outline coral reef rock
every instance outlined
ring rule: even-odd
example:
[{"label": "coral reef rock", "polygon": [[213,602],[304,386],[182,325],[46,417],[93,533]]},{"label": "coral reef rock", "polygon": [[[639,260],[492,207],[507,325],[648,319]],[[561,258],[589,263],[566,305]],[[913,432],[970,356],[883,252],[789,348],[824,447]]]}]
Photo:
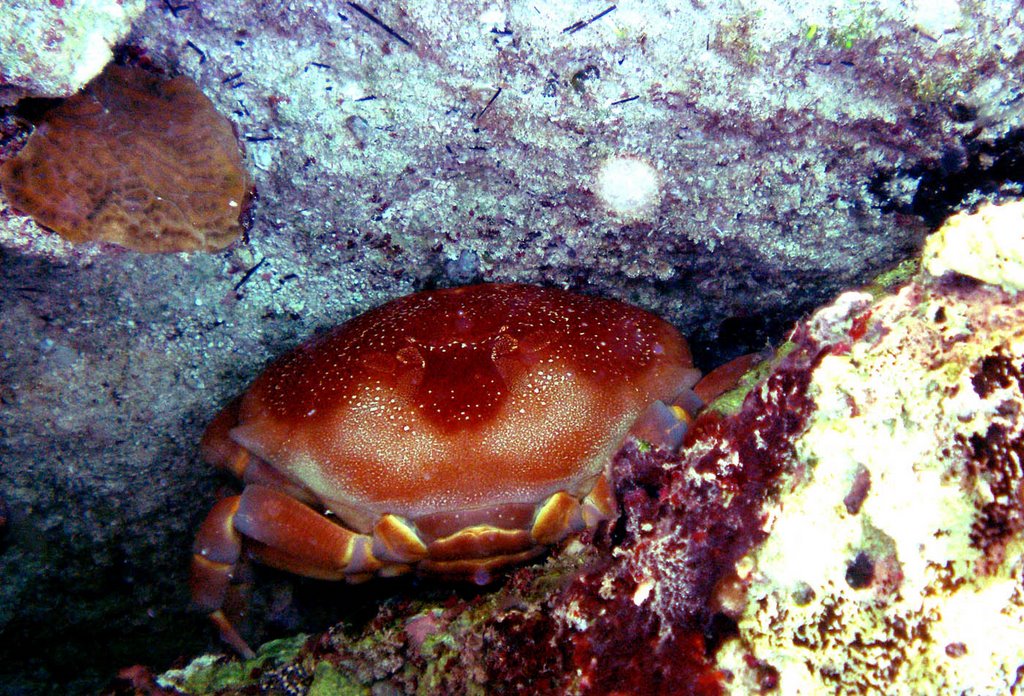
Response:
[{"label": "coral reef rock", "polygon": [[113,46],[128,34],[132,21],[142,13],[146,4],[143,0],[6,0],[0,12],[0,106],[26,95],[45,97],[68,97],[99,73],[111,58]]},{"label": "coral reef rock", "polygon": [[[1024,480],[1021,469],[1024,435],[1024,304],[1012,292],[959,278],[924,277],[868,305],[846,302],[855,311],[846,323],[838,312],[817,325],[823,357],[808,387],[816,407],[805,430],[794,442],[798,457],[778,498],[766,509],[767,540],[736,565],[747,585],[747,604],[738,618],[739,637],[718,656],[737,676],[737,684],[754,685],[769,664],[785,693],[1010,693],[1018,687],[1024,656],[1024,543]],[[931,250],[958,234],[975,238],[953,243],[961,255],[952,265],[973,275],[997,256],[1010,265],[1022,263],[1020,237],[1024,230],[1018,202],[955,218],[927,243]],[[973,243],[1010,241],[999,249]]]},{"label": "coral reef rock", "polygon": [[999,205],[989,205],[972,214],[960,213],[952,217],[939,231],[928,238],[922,256],[922,264],[929,273],[938,277],[950,270],[1015,292],[1024,289],[1024,201],[1015,201]]},{"label": "coral reef rock", "polygon": [[141,69],[110,65],[82,91],[47,113],[22,150],[0,168],[0,186],[11,205],[74,242],[102,240],[144,252],[165,252],[221,249],[239,236],[250,183],[232,127],[188,77],[166,79]]}]

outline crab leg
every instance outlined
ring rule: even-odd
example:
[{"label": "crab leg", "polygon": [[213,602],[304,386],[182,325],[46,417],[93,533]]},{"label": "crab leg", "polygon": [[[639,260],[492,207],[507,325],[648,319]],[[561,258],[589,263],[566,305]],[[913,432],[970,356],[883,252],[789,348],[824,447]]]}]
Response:
[{"label": "crab leg", "polygon": [[263,485],[255,484],[245,487],[234,520],[234,528],[248,539],[258,542],[251,547],[252,555],[268,565],[301,575],[323,579],[340,579],[348,576],[374,572],[384,565],[371,553],[372,541],[370,537],[352,532],[287,494]]},{"label": "crab leg", "polygon": [[190,588],[195,605],[208,613],[211,620],[218,629],[223,640],[247,659],[253,657],[254,653],[226,616],[223,610],[241,555],[241,537],[234,528],[233,521],[242,497],[234,496],[218,501],[213,507],[201,526],[194,543],[191,567]]},{"label": "crab leg", "polygon": [[207,428],[200,443],[200,450],[203,460],[218,468],[230,472],[241,480],[249,463],[249,453],[230,438],[229,431],[238,424],[241,398],[236,398],[218,413]]},{"label": "crab leg", "polygon": [[272,487],[308,504],[313,504],[315,500],[308,490],[298,485],[268,464],[251,453],[232,439],[230,433],[238,424],[241,399],[237,398],[218,413],[205,432],[200,445],[201,455],[205,461],[222,470],[227,471],[246,484],[259,484]]},{"label": "crab leg", "polygon": [[692,389],[700,400],[706,403],[710,403],[723,394],[737,387],[741,378],[755,365],[763,360],[764,355],[757,353],[743,355],[727,362],[714,369],[702,378]]},{"label": "crab leg", "polygon": [[191,589],[195,605],[208,612],[223,640],[247,658],[254,654],[224,613],[224,606],[243,559],[243,543],[247,553],[267,565],[305,576],[323,579],[361,579],[384,566],[371,552],[372,541],[370,537],[352,532],[283,492],[256,483],[246,487],[241,495],[218,501],[200,528],[193,550]]},{"label": "crab leg", "polygon": [[639,417],[630,430],[632,435],[655,446],[674,451],[679,448],[690,425],[706,404],[710,403],[723,394],[737,386],[740,380],[763,357],[758,354],[747,354],[734,359],[713,370],[690,387],[685,387],[668,403],[655,400]]},{"label": "crab leg", "polygon": [[605,471],[600,475],[592,489],[583,500],[581,508],[583,524],[587,527],[593,529],[603,520],[614,518],[617,514],[617,504],[613,486],[611,482],[609,473]]}]

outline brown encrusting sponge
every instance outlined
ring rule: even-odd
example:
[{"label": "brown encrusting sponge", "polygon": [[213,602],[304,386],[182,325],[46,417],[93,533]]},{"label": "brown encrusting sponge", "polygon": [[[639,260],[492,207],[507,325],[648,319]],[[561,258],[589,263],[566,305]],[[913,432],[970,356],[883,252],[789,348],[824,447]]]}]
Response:
[{"label": "brown encrusting sponge", "polygon": [[214,251],[226,246],[239,236],[250,183],[232,126],[187,76],[167,79],[141,69],[110,65],[80,92],[46,114],[20,153],[0,167],[0,186],[10,205],[73,242],[104,240],[143,252]]}]

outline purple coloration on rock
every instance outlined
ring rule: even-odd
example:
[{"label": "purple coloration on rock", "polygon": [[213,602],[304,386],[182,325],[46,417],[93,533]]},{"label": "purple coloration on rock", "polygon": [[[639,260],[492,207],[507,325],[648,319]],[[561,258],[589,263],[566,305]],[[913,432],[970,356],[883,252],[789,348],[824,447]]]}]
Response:
[{"label": "purple coloration on rock", "polygon": [[[249,237],[217,256],[145,257],[98,244],[74,248],[0,205],[0,484],[17,522],[0,557],[0,680],[29,689],[40,682],[89,691],[119,664],[166,664],[213,644],[200,618],[187,614],[187,540],[213,499],[216,479],[197,459],[201,429],[220,406],[274,358],[312,333],[414,290],[473,281],[520,281],[572,288],[636,303],[674,323],[692,339],[702,369],[762,348],[805,312],[913,251],[927,229],[948,207],[1014,191],[1023,113],[1018,100],[1021,8],[1008,4],[647,2],[587,22],[607,6],[519,2],[484,9],[463,3],[348,4],[148,2],[133,23],[131,41],[169,74],[187,74],[237,127],[260,195]],[[623,492],[658,521],[661,509],[693,497],[736,545],[712,549],[709,541],[671,541],[688,558],[680,568],[695,590],[615,576],[615,588],[640,598],[653,622],[640,629],[662,636],[663,616],[685,617],[689,631],[725,624],[694,611],[709,586],[754,532],[734,528],[772,475],[772,452],[784,445],[731,434],[743,451],[703,452],[705,481],[655,481],[655,489]],[[394,593],[419,597],[417,587],[356,589],[300,612],[305,629],[321,628],[341,616],[362,617]],[[0,42],[25,67],[0,78],[20,94],[74,54],[39,55],[37,49],[65,44],[52,30],[41,42]],[[614,567],[637,574],[659,557],[651,529],[620,527],[634,546]],[[1014,515],[994,509],[978,532],[978,544],[1002,549]],[[881,337],[889,327],[849,305],[847,339]],[[11,111],[0,122],[0,157],[12,156],[24,126]],[[509,618],[524,641],[564,618]],[[745,430],[773,436],[790,432],[803,416],[776,425],[748,422]],[[0,8],[0,36],[14,31],[23,2]],[[763,410],[798,397],[795,383],[764,397]],[[690,634],[670,637],[671,650],[700,655]],[[756,658],[758,684],[771,685],[778,666]],[[977,451],[1012,451],[996,430]],[[48,7],[35,18],[61,19],[79,3]],[[600,639],[580,645],[580,656],[598,654]],[[762,482],[747,467],[765,461]]]}]

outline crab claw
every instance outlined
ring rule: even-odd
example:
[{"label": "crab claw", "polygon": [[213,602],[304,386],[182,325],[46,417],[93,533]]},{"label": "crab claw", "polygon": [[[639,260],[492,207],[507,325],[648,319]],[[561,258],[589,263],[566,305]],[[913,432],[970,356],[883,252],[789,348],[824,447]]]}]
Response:
[{"label": "crab claw", "polygon": [[723,394],[737,387],[741,378],[753,367],[765,359],[764,355],[757,353],[750,353],[733,359],[717,367],[707,374],[694,386],[693,390],[697,397],[707,405]]},{"label": "crab claw", "polygon": [[661,401],[655,401],[641,415],[633,426],[631,432],[633,436],[650,444],[674,452],[679,448],[692,420],[691,414],[684,407],[677,405],[667,405]]}]

